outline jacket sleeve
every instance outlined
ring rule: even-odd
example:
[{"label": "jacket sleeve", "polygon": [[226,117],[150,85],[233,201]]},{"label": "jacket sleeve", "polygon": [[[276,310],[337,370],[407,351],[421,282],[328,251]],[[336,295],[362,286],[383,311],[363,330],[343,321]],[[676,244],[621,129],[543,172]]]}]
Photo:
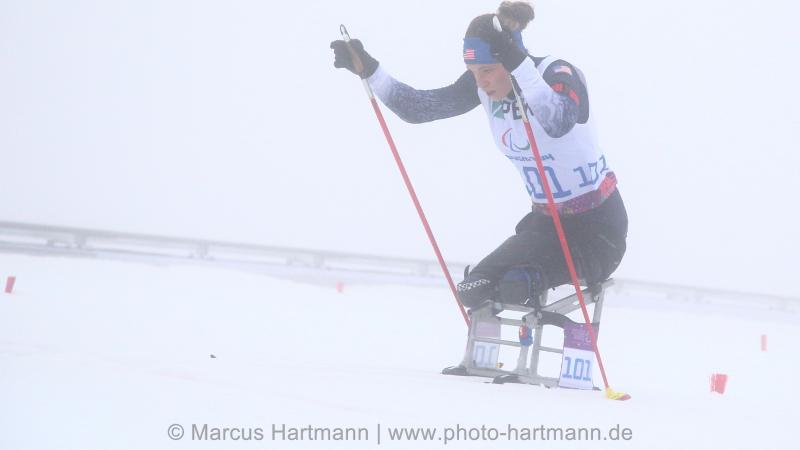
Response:
[{"label": "jacket sleeve", "polygon": [[542,77],[532,59],[527,59],[512,72],[522,91],[529,109],[549,136],[556,138],[564,136],[578,123],[585,123],[588,118],[588,99],[584,82],[576,68],[561,60],[555,61],[549,65]]},{"label": "jacket sleeve", "polygon": [[453,84],[438,89],[428,90],[417,90],[395,79],[379,65],[375,73],[367,79],[371,87],[383,103],[403,120],[410,123],[422,123],[452,117],[463,114],[473,109],[480,104],[474,77],[469,71],[465,71]]}]

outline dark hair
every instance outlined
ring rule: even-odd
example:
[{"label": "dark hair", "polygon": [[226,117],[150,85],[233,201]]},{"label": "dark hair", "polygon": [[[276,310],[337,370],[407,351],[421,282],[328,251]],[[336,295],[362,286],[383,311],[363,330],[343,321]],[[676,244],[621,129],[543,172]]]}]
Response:
[{"label": "dark hair", "polygon": [[528,2],[522,1],[503,1],[498,8],[497,14],[505,26],[510,21],[514,22],[517,26],[517,28],[510,31],[521,31],[533,20],[535,16],[533,7]]},{"label": "dark hair", "polygon": [[[514,28],[509,31],[522,31],[534,18],[534,9],[527,1],[503,1],[498,8],[496,15],[500,18],[501,22],[505,28]],[[496,14],[484,14],[474,18],[469,25],[464,37],[480,37],[490,33],[493,28],[493,18]]]}]

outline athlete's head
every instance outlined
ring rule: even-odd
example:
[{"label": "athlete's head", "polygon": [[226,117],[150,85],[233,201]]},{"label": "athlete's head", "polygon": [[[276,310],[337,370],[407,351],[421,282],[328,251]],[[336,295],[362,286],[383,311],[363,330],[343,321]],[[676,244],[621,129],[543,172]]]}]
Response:
[{"label": "athlete's head", "polygon": [[[512,89],[509,74],[493,55],[487,38],[491,33],[495,33],[493,22],[494,14],[483,14],[472,20],[465,34],[463,57],[468,69],[473,73],[478,87],[494,100],[500,100],[508,96]],[[532,7],[529,3],[521,1],[503,1],[498,9],[497,15],[505,29],[511,31],[517,44],[524,49],[521,37],[521,32],[534,17],[534,12]]]}]

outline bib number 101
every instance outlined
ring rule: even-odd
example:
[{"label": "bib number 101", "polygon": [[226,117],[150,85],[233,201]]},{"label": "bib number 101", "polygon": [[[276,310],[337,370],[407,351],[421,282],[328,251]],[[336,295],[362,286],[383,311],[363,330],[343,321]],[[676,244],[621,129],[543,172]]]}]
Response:
[{"label": "bib number 101", "polygon": [[592,376],[593,370],[594,354],[590,351],[573,348],[565,346],[562,361],[561,371],[559,381],[559,386],[580,389],[593,389],[594,387]]},{"label": "bib number 101", "polygon": [[[572,186],[577,183],[577,188],[582,188],[595,185],[605,173],[609,171],[604,155],[601,155],[597,162],[588,163],[588,166],[580,166],[573,169],[574,174],[569,179],[567,185]],[[538,170],[536,167],[523,167],[523,171],[529,195],[541,200],[546,199],[546,195],[544,185]],[[555,199],[565,198],[572,195],[572,190],[563,186],[554,169],[548,166],[544,166],[544,170],[548,184]],[[575,174],[579,175],[580,180],[574,179]]]},{"label": "bib number 101", "polygon": [[565,355],[562,366],[563,372],[560,377],[567,379],[571,378],[576,380],[591,381],[591,369],[592,361],[579,358],[572,359],[572,358]]}]

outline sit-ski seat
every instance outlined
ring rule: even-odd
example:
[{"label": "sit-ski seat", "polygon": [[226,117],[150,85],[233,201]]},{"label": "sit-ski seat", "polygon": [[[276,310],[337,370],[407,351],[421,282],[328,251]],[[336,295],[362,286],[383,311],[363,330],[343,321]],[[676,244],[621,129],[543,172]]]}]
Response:
[{"label": "sit-ski seat", "polygon": [[[442,374],[486,377],[493,378],[493,383],[505,383],[510,382],[542,385],[548,387],[559,387],[559,377],[544,376],[538,372],[540,352],[564,354],[564,348],[545,347],[541,344],[543,325],[552,325],[564,329],[566,334],[567,328],[581,330],[585,325],[571,320],[565,315],[581,308],[576,292],[552,303],[547,303],[548,289],[533,296],[533,301],[500,303],[491,299],[470,310],[471,324],[469,328],[467,344],[463,360],[459,365],[443,369]],[[596,334],[601,317],[605,289],[613,284],[613,278],[581,289],[587,306],[594,303],[592,322]],[[516,368],[510,371],[497,366],[497,354],[490,355],[501,345],[519,347],[519,353]],[[514,326],[520,328],[520,339],[516,341],[502,340],[500,331],[502,326]],[[501,317],[500,313],[506,310],[524,313],[520,319]]]}]

